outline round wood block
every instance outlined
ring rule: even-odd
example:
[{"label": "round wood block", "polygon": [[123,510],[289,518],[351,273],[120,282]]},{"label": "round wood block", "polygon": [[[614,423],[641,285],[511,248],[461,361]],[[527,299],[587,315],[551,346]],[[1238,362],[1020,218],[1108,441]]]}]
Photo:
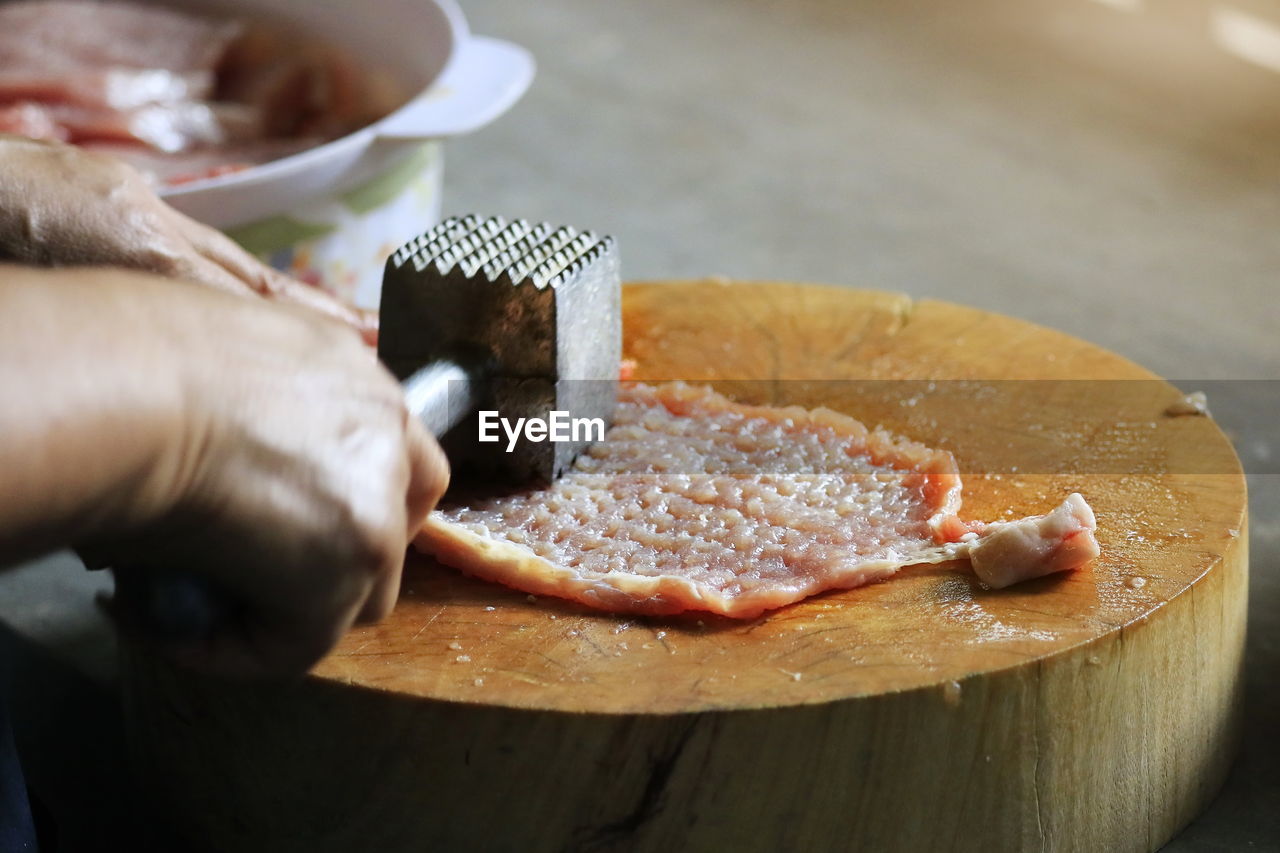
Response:
[{"label": "round wood block", "polygon": [[1231,761],[1239,703],[1247,582],[1245,481],[1229,443],[1210,418],[1167,414],[1180,393],[1145,370],[1091,344],[1005,316],[892,294],[789,284],[705,282],[633,284],[625,289],[625,342],[640,379],[705,381],[749,402],[828,406],[954,453],[966,473],[963,517],[991,520],[1044,512],[1079,490],[1096,510],[1102,557],[1082,570],[991,592],[960,563],[908,569],[880,584],[822,595],[744,623],[699,614],[659,619],[614,616],[476,581],[417,556],[408,561],[400,604],[385,623],[353,630],[306,681],[285,685],[229,684],[175,670],[136,649],[125,650],[123,678],[136,755],[157,796],[200,842],[220,850],[774,851],[783,850],[1155,850],[1214,796]]}]

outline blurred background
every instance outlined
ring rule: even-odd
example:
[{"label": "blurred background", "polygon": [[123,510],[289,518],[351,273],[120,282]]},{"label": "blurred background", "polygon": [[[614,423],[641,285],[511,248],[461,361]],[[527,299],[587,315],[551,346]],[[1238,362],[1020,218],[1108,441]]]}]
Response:
[{"label": "blurred background", "polygon": [[[1166,849],[1174,851],[1280,850],[1280,686],[1280,580],[1280,476],[1274,459],[1280,353],[1280,2],[1256,0],[973,0],[963,3],[916,0],[650,0],[646,2],[462,0],[472,30],[522,43],[540,64],[532,90],[498,123],[446,147],[444,211],[494,213],[578,224],[617,235],[628,280],[726,276],[813,282],[892,290],[965,303],[1053,326],[1123,354],[1191,391],[1203,380],[1273,380],[1215,384],[1209,407],[1235,440],[1250,473],[1252,577],[1245,747],[1222,796]],[[75,754],[97,796],[75,791],[33,766],[31,782],[94,813],[129,811],[101,794],[101,780],[117,778],[122,754],[106,689],[112,672],[110,636],[89,605],[97,580],[64,555],[0,578],[0,602],[11,681],[20,690],[23,749],[53,764]]]},{"label": "blurred background", "polygon": [[463,5],[475,31],[505,36],[532,48],[540,64],[534,88],[498,125],[448,150],[446,209],[511,210],[536,218],[588,222],[621,236],[629,278],[709,275],[815,281],[906,291],[1016,314],[1103,343],[1171,378],[1275,378],[1280,362],[1274,295],[1280,258],[1280,3],[1215,4],[1196,0],[979,0],[965,3],[724,0],[603,4],[562,0],[532,4],[471,0]]}]

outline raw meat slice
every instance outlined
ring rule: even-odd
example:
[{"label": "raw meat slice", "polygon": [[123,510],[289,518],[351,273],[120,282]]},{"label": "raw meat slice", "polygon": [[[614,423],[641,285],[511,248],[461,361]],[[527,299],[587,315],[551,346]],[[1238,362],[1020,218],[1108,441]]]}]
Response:
[{"label": "raw meat slice", "polygon": [[198,71],[213,72],[242,27],[239,23],[213,20],[153,6],[121,2],[93,2],[89,0],[30,0],[0,4],[0,68],[13,72],[96,70],[111,68],[161,69],[177,72]]},{"label": "raw meat slice", "polygon": [[85,148],[114,156],[132,165],[156,183],[173,186],[233,173],[297,153],[322,143],[318,138],[267,140],[204,150],[198,150],[169,154],[138,144],[105,141],[83,143]]},{"label": "raw meat slice", "polygon": [[69,140],[69,133],[50,116],[48,110],[38,104],[26,103],[20,103],[8,106],[0,106],[0,133],[22,136],[33,139],[64,141]]},{"label": "raw meat slice", "polygon": [[781,409],[737,404],[711,390],[676,383],[658,388],[638,384],[623,387],[613,429],[550,488],[443,507],[430,516],[415,544],[449,566],[534,593],[565,597],[602,609],[659,614],[702,609],[733,617],[750,617],[828,589],[850,588],[890,576],[903,566],[965,558],[990,529],[1007,541],[983,552],[985,572],[997,582],[1072,568],[1096,555],[1092,517],[1080,497],[1069,498],[1066,516],[1059,510],[1037,523],[1035,543],[1014,524],[967,524],[959,519],[961,481],[952,455],[867,428],[853,418],[828,410]]},{"label": "raw meat slice", "polygon": [[127,111],[103,110],[71,106],[47,106],[50,118],[64,129],[70,141],[78,144],[92,142],[141,142],[160,152],[173,153],[199,148],[210,148],[255,136],[259,121],[257,113],[244,105],[181,102],[170,104],[154,104]]},{"label": "raw meat slice", "polygon": [[202,100],[212,95],[214,76],[210,71],[177,72],[161,69],[108,68],[48,71],[14,70],[0,67],[0,103],[18,101],[36,101],[53,104],[63,103],[103,109],[131,109],[149,104]]},{"label": "raw meat slice", "polygon": [[14,127],[13,132],[32,138],[55,139],[81,144],[102,143],[141,143],[159,152],[170,153],[188,151],[194,148],[209,148],[254,136],[259,122],[257,115],[249,108],[241,105],[182,102],[173,104],[154,104],[127,111],[106,110],[66,105],[19,104],[12,108],[0,107],[0,122]]},{"label": "raw meat slice", "polygon": [[215,69],[241,28],[239,24],[213,21],[151,6],[71,0],[41,0],[0,5],[0,103],[23,103],[21,133],[37,138],[57,138],[77,143],[102,140],[139,141],[168,152],[221,144],[260,131],[261,117],[248,106],[205,103],[215,87]]},{"label": "raw meat slice", "polygon": [[[218,163],[202,162],[191,168],[157,159],[156,183],[182,183],[235,172],[334,139],[378,119],[406,101],[409,93],[382,71],[362,68],[350,51],[284,27],[256,22],[216,20],[140,3],[81,0],[0,1],[0,131],[82,145],[146,146],[161,154],[220,152]],[[140,166],[145,158],[131,157]]]}]

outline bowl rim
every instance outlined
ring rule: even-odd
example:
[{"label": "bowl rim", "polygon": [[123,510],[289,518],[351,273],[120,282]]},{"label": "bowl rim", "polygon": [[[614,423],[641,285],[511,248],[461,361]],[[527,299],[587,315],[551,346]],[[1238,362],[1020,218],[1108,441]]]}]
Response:
[{"label": "bowl rim", "polygon": [[376,121],[342,136],[292,154],[230,173],[202,178],[174,185],[158,185],[156,193],[164,199],[179,199],[215,189],[229,189],[252,186],[257,183],[284,179],[350,151],[362,151],[376,140],[381,125],[408,108],[421,98],[428,96],[435,83],[446,73],[457,58],[459,45],[470,36],[468,25],[461,9],[454,0],[422,0],[421,7],[434,6],[439,10],[447,26],[448,45],[445,60],[435,74],[422,87],[395,110]]}]

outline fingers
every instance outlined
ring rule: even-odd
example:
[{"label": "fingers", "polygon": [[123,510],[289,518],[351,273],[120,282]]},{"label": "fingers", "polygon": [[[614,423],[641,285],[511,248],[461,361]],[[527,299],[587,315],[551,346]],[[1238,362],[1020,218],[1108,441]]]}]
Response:
[{"label": "fingers", "polygon": [[441,447],[416,418],[406,412],[407,420],[405,435],[410,474],[408,490],[406,496],[406,518],[408,525],[408,535],[411,540],[420,529],[427,515],[436,505],[448,487],[450,476],[449,464]]},{"label": "fingers", "polygon": [[173,211],[176,229],[181,230],[196,252],[213,263],[218,265],[250,287],[256,294],[271,297],[273,289],[273,270],[252,256],[233,240],[220,232]]},{"label": "fingers", "polygon": [[305,307],[340,321],[357,330],[367,344],[373,345],[377,343],[378,322],[377,313],[351,306],[324,291],[272,270],[273,281],[270,293],[271,298]]},{"label": "fingers", "polygon": [[[18,236],[6,241],[7,234],[0,233],[0,252],[8,251],[14,260],[50,266],[86,265],[127,267],[187,279],[242,295],[251,293],[307,307],[354,327],[369,345],[377,341],[377,319],[373,314],[343,305],[339,300],[287,277],[262,264],[225,235],[178,212],[160,199],[137,170],[113,157],[67,145],[0,139],[5,149],[1,154],[14,162],[12,186],[0,186],[0,232],[7,228]],[[4,202],[10,195],[19,202],[7,220]],[[67,186],[75,186],[74,198],[68,194]]]},{"label": "fingers", "polygon": [[251,296],[255,294],[244,281],[230,273],[224,268],[200,256],[182,257],[174,262],[167,273],[172,276],[214,288],[221,291],[241,296]]},{"label": "fingers", "polygon": [[175,213],[181,220],[180,227],[197,252],[203,257],[246,285],[254,292],[264,297],[307,307],[355,328],[369,345],[376,343],[377,327],[377,314],[350,306],[330,294],[285,275],[263,264],[224,234]]},{"label": "fingers", "polygon": [[286,613],[263,614],[252,622],[245,624],[241,633],[227,635],[223,656],[227,662],[239,665],[245,674],[273,677],[303,674],[309,670],[336,646],[356,620],[364,596],[357,593],[342,597],[339,609],[330,611],[302,610]]},{"label": "fingers", "polygon": [[328,596],[308,596],[305,588],[293,590],[291,596],[265,596],[253,585],[239,589],[214,583],[204,577],[136,566],[114,571],[115,595],[98,603],[125,636],[140,641],[178,663],[212,673],[236,678],[279,678],[304,674],[331,650],[351,626],[371,587],[369,572],[344,572],[328,586]]},{"label": "fingers", "polygon": [[[416,419],[406,413],[405,444],[408,479],[404,500],[406,538],[411,542],[427,515],[440,499],[447,487],[449,479],[449,466],[441,448]],[[405,546],[402,545],[380,570],[357,621],[363,623],[380,621],[390,613],[398,597],[403,569]]]},{"label": "fingers", "polygon": [[[224,330],[237,345],[192,352],[191,362],[201,367],[183,375],[207,406],[191,416],[203,426],[199,470],[187,477],[170,515],[141,533],[138,552],[147,565],[185,572],[216,585],[235,606],[217,610],[220,618],[206,640],[192,642],[179,631],[193,623],[185,617],[146,633],[162,652],[195,667],[231,675],[266,676],[305,671],[333,647],[357,617],[370,621],[386,617],[398,597],[406,543],[448,484],[448,466],[437,443],[406,413],[399,384],[347,330],[296,310],[206,295],[198,299],[207,310],[193,313],[180,338],[201,338],[191,330]],[[173,274],[225,290],[251,291],[248,285],[224,266],[203,257],[172,260]],[[188,599],[176,596],[187,612]]]},{"label": "fingers", "polygon": [[388,553],[377,571],[368,595],[363,603],[355,621],[362,624],[378,622],[389,615],[398,599],[405,556],[405,547],[401,546]]},{"label": "fingers", "polygon": [[279,613],[253,614],[238,622],[223,624],[203,643],[158,648],[163,654],[183,665],[206,672],[234,678],[275,679],[304,675],[331,650],[354,621],[354,609],[336,618],[318,618],[309,615],[299,619],[286,619]]}]

